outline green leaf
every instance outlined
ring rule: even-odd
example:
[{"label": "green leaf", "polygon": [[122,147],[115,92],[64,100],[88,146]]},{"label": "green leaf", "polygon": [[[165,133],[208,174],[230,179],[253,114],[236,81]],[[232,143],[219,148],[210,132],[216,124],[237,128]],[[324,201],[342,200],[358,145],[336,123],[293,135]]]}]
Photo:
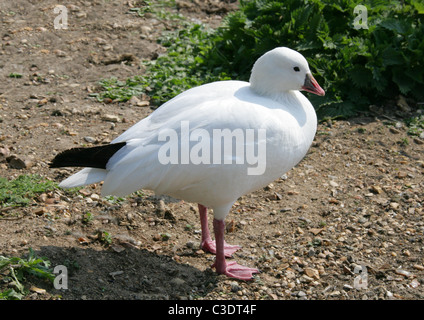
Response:
[{"label": "green leaf", "polygon": [[398,34],[402,34],[403,35],[407,33],[411,26],[407,24],[406,21],[394,18],[390,18],[382,21],[379,25],[391,31],[393,31]]},{"label": "green leaf", "polygon": [[419,14],[424,14],[424,3],[421,2],[417,0],[412,0],[411,2],[412,4],[415,8]]},{"label": "green leaf", "polygon": [[3,292],[0,292],[0,300],[21,300],[24,296],[23,294],[19,293],[17,293],[14,289],[10,289]]},{"label": "green leaf", "polygon": [[411,79],[401,70],[403,69],[394,69],[393,72],[393,76],[392,78],[399,88],[400,92],[405,95],[409,93],[411,90]]},{"label": "green leaf", "polygon": [[11,78],[22,78],[23,76],[22,74],[18,73],[10,73],[9,76]]},{"label": "green leaf", "polygon": [[56,184],[37,175],[22,175],[17,178],[9,181],[8,179],[0,177],[0,206],[23,206],[28,205],[31,199],[37,194],[52,190],[56,187]]},{"label": "green leaf", "polygon": [[357,65],[349,72],[349,76],[355,86],[360,87],[367,87],[369,84],[371,79],[371,75],[370,71],[363,66],[359,65]]},{"label": "green leaf", "polygon": [[388,66],[395,65],[403,64],[405,60],[402,55],[400,51],[395,49],[391,46],[387,46],[383,51],[381,56],[382,58],[382,62],[384,67]]}]

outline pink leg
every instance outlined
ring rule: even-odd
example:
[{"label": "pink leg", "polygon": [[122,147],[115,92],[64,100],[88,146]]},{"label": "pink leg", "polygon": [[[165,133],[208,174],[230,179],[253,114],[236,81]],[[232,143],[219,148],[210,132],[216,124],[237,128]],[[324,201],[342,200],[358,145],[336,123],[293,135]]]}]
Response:
[{"label": "pink leg", "polygon": [[224,249],[224,238],[225,222],[222,220],[218,220],[214,219],[213,223],[216,241],[216,258],[215,262],[212,267],[216,268],[217,273],[226,275],[230,277],[242,280],[251,280],[254,273],[258,273],[259,269],[251,268],[240,265],[233,261],[226,263]]},{"label": "pink leg", "polygon": [[[202,249],[209,252],[216,254],[216,243],[212,240],[209,229],[208,225],[207,208],[200,204],[198,206],[199,210],[201,226],[202,234],[201,245]],[[237,245],[229,245],[224,242],[224,253],[226,257],[229,257],[241,247]]]}]

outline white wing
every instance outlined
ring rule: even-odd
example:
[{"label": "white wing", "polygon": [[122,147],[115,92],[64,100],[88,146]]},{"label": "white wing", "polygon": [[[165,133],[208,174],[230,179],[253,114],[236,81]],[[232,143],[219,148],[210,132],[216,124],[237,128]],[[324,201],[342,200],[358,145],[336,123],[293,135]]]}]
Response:
[{"label": "white wing", "polygon": [[[200,202],[206,205],[217,202],[226,203],[233,201],[243,194],[268,183],[290,168],[300,160],[294,144],[303,141],[303,137],[299,137],[299,122],[280,103],[255,95],[250,89],[248,83],[237,81],[224,81],[201,86],[185,92],[166,103],[149,116],[133,126],[111,143],[126,141],[127,145],[117,152],[109,161],[107,167],[108,172],[102,190],[102,195],[112,194],[122,196],[143,188],[184,199],[191,202]],[[186,164],[181,162],[181,141],[188,139],[195,130],[202,129],[209,134],[209,145],[213,146],[213,130],[233,130],[240,129],[245,133],[247,129],[257,130],[261,128],[266,130],[265,141],[254,141],[256,151],[261,143],[266,143],[266,171],[260,176],[251,176],[247,174],[248,162],[237,164],[234,156],[223,153],[221,159],[208,163],[194,164],[190,162]],[[159,134],[165,130],[175,131],[178,137],[179,163],[162,164],[158,156],[167,141],[160,141]],[[225,157],[233,157],[233,164],[225,164]],[[182,122],[189,125],[187,133],[182,127]],[[189,151],[195,145],[200,141],[191,141]],[[282,153],[284,161],[280,162]]]}]

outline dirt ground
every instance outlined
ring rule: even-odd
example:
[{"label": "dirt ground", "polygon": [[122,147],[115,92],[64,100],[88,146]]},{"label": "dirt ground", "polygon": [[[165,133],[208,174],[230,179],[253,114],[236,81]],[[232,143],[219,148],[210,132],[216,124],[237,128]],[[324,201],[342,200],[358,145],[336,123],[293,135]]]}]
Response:
[{"label": "dirt ground", "polygon": [[[196,204],[154,196],[149,190],[124,199],[100,199],[100,185],[88,186],[75,194],[59,190],[39,196],[29,207],[0,211],[0,255],[19,256],[28,253],[29,248],[51,261],[52,266],[65,265],[69,271],[68,289],[55,290],[51,284],[34,282],[35,287],[45,288],[46,292],[30,292],[26,299],[102,299],[282,299],[424,299],[424,218],[423,140],[408,135],[404,120],[412,115],[404,106],[393,103],[393,112],[385,114],[376,105],[370,115],[345,121],[331,121],[320,124],[314,143],[305,159],[295,168],[265,188],[238,200],[227,220],[226,242],[243,246],[234,256],[239,263],[261,269],[253,281],[245,282],[216,275],[211,267],[215,256],[200,249],[200,225]],[[161,32],[173,26],[151,13],[141,17],[129,10],[140,5],[141,1],[63,1],[69,10],[68,29],[55,30],[53,26],[57,1],[14,0],[0,2],[1,32],[0,69],[0,147],[6,147],[23,162],[22,169],[13,168],[4,158],[0,164],[0,175],[11,179],[23,174],[36,173],[58,182],[76,170],[70,169],[48,169],[48,162],[59,152],[74,146],[88,146],[107,142],[153,111],[149,106],[138,106],[131,103],[99,103],[88,95],[94,91],[99,80],[113,76],[122,79],[143,73],[138,60],[153,59],[165,51],[156,41]],[[179,14],[216,27],[226,13],[237,6],[233,1],[177,1]],[[121,62],[122,54],[137,58]],[[13,73],[23,74],[21,78],[8,77]],[[407,100],[413,110],[417,104]]]}]

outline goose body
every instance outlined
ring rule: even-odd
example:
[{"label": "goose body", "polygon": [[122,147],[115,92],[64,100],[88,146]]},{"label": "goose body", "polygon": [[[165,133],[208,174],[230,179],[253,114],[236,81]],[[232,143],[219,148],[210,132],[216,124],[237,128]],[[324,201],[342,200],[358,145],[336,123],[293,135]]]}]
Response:
[{"label": "goose body", "polygon": [[[189,89],[164,104],[150,115],[137,123],[111,142],[110,146],[87,149],[72,149],[59,154],[52,162],[51,167],[78,166],[78,160],[86,167],[58,185],[65,188],[80,186],[103,181],[102,195],[124,196],[141,189],[153,190],[157,194],[166,194],[189,202],[198,203],[202,228],[202,248],[217,254],[215,265],[217,272],[239,279],[250,279],[256,269],[241,266],[233,262],[226,262],[225,257],[235,252],[240,247],[227,245],[223,240],[224,221],[235,201],[240,197],[267,185],[295,166],[306,154],[314,138],[317,125],[317,118],[313,107],[309,101],[299,90],[303,89],[321,95],[325,94],[310,73],[308,65],[303,56],[293,50],[281,47],[270,51],[256,61],[249,82],[237,81],[219,81]],[[207,208],[213,208],[216,243],[210,237],[207,222]],[[92,151],[89,162],[83,160]],[[114,148],[105,152],[106,148]]]}]

